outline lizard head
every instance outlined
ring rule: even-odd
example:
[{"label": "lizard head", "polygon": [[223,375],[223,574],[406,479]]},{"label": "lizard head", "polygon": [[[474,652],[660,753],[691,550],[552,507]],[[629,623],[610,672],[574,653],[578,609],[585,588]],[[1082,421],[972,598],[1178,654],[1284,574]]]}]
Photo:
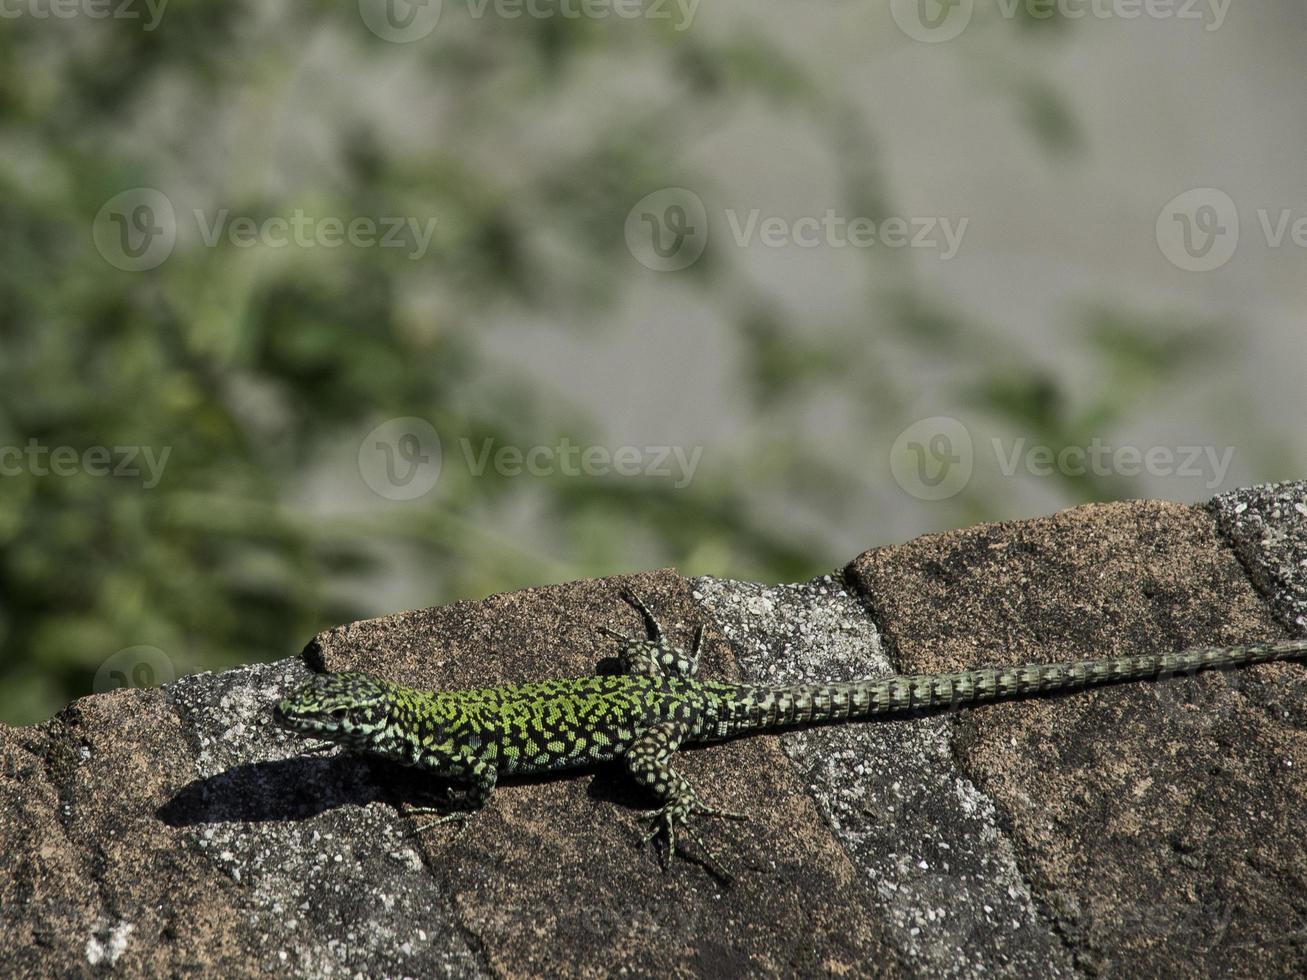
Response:
[{"label": "lizard head", "polygon": [[390,716],[393,700],[393,684],[363,673],[343,672],[314,676],[278,704],[273,711],[274,721],[280,726],[296,733],[352,746],[365,746],[372,743],[385,728]]}]

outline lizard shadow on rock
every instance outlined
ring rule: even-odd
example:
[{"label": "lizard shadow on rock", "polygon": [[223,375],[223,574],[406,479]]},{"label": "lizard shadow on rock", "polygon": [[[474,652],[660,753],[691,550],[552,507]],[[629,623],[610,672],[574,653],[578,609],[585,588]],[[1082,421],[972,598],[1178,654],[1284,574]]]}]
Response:
[{"label": "lizard shadow on rock", "polygon": [[[156,817],[173,827],[210,823],[288,821],[305,819],[338,807],[382,802],[401,810],[403,803],[421,805],[439,801],[450,781],[385,760],[358,754],[340,754],[326,757],[300,756],[281,760],[242,764],[187,784],[156,810]],[[540,774],[503,777],[499,786],[536,785],[568,780],[591,773],[589,796],[639,810],[651,806],[651,797],[631,781],[619,765],[603,764],[579,769]]]},{"label": "lizard shadow on rock", "polygon": [[[419,804],[436,799],[450,782],[389,761],[361,755],[345,754],[325,757],[301,756],[287,759],[237,765],[212,776],[192,781],[156,810],[156,816],[171,827],[227,823],[291,822],[307,819],[338,807],[383,801],[401,815],[403,802]],[[537,785],[593,774],[586,791],[592,799],[606,801],[637,812],[657,805],[652,796],[632,781],[621,766],[609,763],[553,773],[504,777],[500,786]],[[677,855],[719,877],[719,871],[699,854],[678,844]]]},{"label": "lizard shadow on rock", "polygon": [[288,821],[306,818],[343,805],[362,805],[392,796],[383,786],[377,766],[369,760],[350,756],[328,757],[301,757],[237,765],[211,776],[195,780],[183,787],[156,811],[158,818],[171,826],[183,826],[203,823]]}]

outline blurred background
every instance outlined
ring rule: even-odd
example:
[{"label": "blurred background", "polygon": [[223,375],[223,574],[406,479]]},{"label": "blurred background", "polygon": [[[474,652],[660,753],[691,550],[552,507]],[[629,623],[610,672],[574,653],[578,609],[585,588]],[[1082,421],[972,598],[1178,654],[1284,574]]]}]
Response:
[{"label": "blurred background", "polygon": [[240,0],[9,0],[0,15],[0,720],[27,724],[85,693],[296,653],[316,631],[347,620],[544,583],[659,567],[776,582],[822,574],[868,548],[980,521],[1028,517],[1086,501],[1148,496],[1196,503],[1235,486],[1307,475],[1305,293],[1307,113],[1299,92],[1307,10],[1299,1],[1158,0],[1148,8],[1123,0],[322,0],[288,9]]}]

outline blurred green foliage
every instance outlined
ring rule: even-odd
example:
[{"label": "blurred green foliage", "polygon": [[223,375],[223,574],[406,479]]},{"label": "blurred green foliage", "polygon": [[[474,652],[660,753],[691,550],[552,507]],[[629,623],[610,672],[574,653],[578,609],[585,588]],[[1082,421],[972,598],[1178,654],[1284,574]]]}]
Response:
[{"label": "blurred green foliage", "polygon": [[[289,655],[318,629],[386,609],[375,584],[397,574],[435,603],[535,583],[673,564],[687,571],[794,581],[896,534],[883,528],[842,547],[823,537],[812,516],[867,496],[867,459],[847,459],[816,444],[802,418],[813,401],[836,389],[857,406],[868,459],[880,455],[903,422],[914,384],[882,352],[950,364],[957,388],[993,419],[1056,445],[1074,443],[1131,411],[1142,389],[1204,354],[1193,329],[1169,330],[1106,311],[1089,316],[1083,335],[1104,377],[1094,404],[1073,408],[1058,377],[960,312],[940,307],[915,283],[903,255],[870,254],[882,286],[868,287],[865,316],[847,322],[814,313],[805,325],[713,247],[684,279],[736,329],[736,386],[754,426],[739,434],[734,453],[682,490],[655,480],[473,477],[450,466],[436,494],[410,505],[318,510],[336,480],[358,494],[358,474],[338,465],[379,420],[412,414],[443,432],[518,445],[603,437],[604,425],[555,389],[497,361],[477,339],[487,313],[574,323],[583,339],[613,306],[633,265],[622,240],[626,211],[653,187],[704,184],[685,152],[743,104],[759,106],[825,142],[839,164],[849,206],[876,216],[892,197],[875,165],[875,140],[839,92],[825,91],[814,71],[749,32],[675,34],[661,24],[527,19],[470,23],[449,3],[440,30],[416,47],[390,46],[360,28],[355,4],[326,2],[280,13],[243,0],[172,0],[158,31],[127,21],[59,23],[21,19],[0,23],[0,445],[170,447],[166,477],[152,490],[133,479],[25,474],[0,478],[0,719],[32,722],[89,690],[97,668],[118,649],[145,643],[166,651],[179,672]],[[181,189],[179,211],[195,202],[258,218],[302,208],[326,215],[440,215],[429,259],[413,263],[381,249],[246,249],[181,242],[166,263],[146,273],[120,272],[96,255],[89,229],[104,202],[137,185]],[[1065,150],[1079,139],[1074,121],[1051,85],[1013,85],[1014,112],[1029,117],[1032,139]],[[532,542],[513,534],[508,516],[525,506],[544,533]],[[336,50],[338,71],[306,70],[300,55],[308,48]],[[570,133],[537,154],[523,133],[554,124]],[[787,519],[757,501],[761,487],[774,499],[806,502]],[[1068,500],[1100,497],[1107,488],[1069,477]],[[955,518],[994,516],[982,493]],[[571,101],[611,83],[611,98]],[[440,139],[424,138],[428,118],[440,120]],[[279,115],[313,109],[309,121]]]}]

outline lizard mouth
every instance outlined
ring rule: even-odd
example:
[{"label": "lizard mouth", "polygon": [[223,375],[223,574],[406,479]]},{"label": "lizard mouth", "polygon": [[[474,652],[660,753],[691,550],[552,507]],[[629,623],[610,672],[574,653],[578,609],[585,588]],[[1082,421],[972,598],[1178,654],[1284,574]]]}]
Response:
[{"label": "lizard mouth", "polygon": [[310,716],[300,713],[290,701],[282,701],[274,707],[272,712],[273,720],[279,727],[298,732],[315,731],[321,727],[319,722]]}]

